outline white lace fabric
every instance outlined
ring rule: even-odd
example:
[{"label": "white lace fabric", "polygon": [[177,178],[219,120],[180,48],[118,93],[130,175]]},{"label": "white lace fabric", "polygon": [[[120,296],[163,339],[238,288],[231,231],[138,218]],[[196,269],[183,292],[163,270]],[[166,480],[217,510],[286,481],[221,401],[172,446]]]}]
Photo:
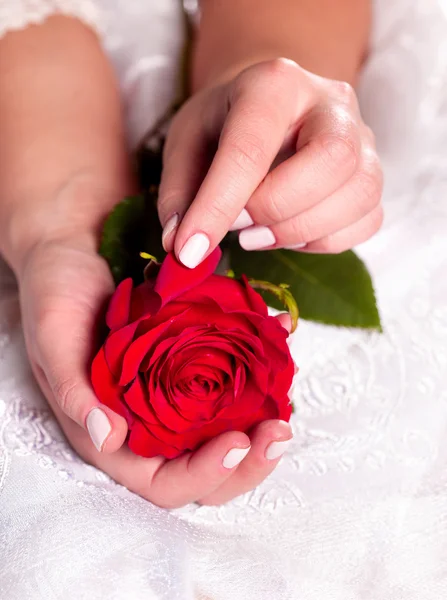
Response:
[{"label": "white lace fabric", "polygon": [[61,14],[77,18],[99,32],[101,20],[97,5],[94,0],[2,0],[0,4],[0,38],[9,31],[19,30],[33,24],[41,24],[50,16],[57,14]]},{"label": "white lace fabric", "polygon": [[[373,273],[385,334],[370,334],[302,323],[293,342],[293,353],[301,369],[294,391],[294,442],[277,469],[258,489],[221,507],[190,507],[170,512],[158,509],[109,480],[104,474],[86,465],[70,449],[32,379],[24,349],[15,282],[6,267],[0,267],[0,598],[11,600],[67,599],[210,600],[441,600],[447,596],[447,282],[447,3],[433,0],[380,0],[377,4],[373,48],[359,89],[363,115],[376,132],[386,174],[385,225],[377,237],[358,250]],[[105,44],[121,78],[133,68],[139,71],[140,99],[157,87],[159,77],[169,71],[172,83],[181,36],[174,41],[168,32],[179,20],[177,3],[167,1],[161,9],[149,2],[118,3],[121,8],[109,21]],[[134,139],[142,135],[164,106],[160,96],[141,121],[134,117]],[[143,12],[157,31],[160,46],[156,51],[142,22]],[[150,65],[154,55],[165,71],[132,67],[139,61]],[[123,84],[126,106],[130,107],[132,89]]]}]

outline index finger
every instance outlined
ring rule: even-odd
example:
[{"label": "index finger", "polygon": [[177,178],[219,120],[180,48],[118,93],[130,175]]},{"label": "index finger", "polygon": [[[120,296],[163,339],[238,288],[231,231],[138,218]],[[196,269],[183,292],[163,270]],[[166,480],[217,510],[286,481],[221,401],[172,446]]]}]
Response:
[{"label": "index finger", "polygon": [[[281,147],[290,125],[305,108],[310,100],[308,90],[297,90],[297,72],[300,68],[291,61],[277,60],[248,70],[236,81],[230,92],[229,101],[230,108],[220,135],[218,147],[210,168],[194,200],[187,211],[177,231],[174,247],[176,255],[185,266],[193,269],[216,247],[229,230],[255,190],[267,174]],[[192,159],[185,153],[180,160],[187,161]],[[188,168],[195,169],[193,163]],[[177,157],[182,154],[177,150]]]}]

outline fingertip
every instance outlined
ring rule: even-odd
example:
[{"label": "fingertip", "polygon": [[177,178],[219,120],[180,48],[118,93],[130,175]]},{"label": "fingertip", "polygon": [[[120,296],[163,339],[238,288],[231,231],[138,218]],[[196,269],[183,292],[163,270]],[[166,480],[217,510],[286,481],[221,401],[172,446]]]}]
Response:
[{"label": "fingertip", "polygon": [[196,268],[205,258],[209,252],[211,244],[209,236],[202,232],[198,232],[189,237],[180,249],[178,250],[177,255],[178,260],[185,266],[191,269]]},{"label": "fingertip", "polygon": [[282,313],[278,315],[277,314],[277,318],[282,327],[290,334],[292,329],[292,320],[289,313]]},{"label": "fingertip", "polygon": [[293,437],[292,429],[290,423],[283,420],[277,419],[262,421],[254,430],[252,437],[268,439],[287,439]]},{"label": "fingertip", "polygon": [[[247,434],[237,431],[229,431],[221,434],[209,441],[196,451],[192,455],[190,460],[197,465],[202,465],[209,462],[219,466],[222,473],[232,468],[242,460],[248,452],[251,446],[250,438]],[[233,464],[237,457],[239,460]]]},{"label": "fingertip", "polygon": [[86,418],[85,426],[92,442],[98,452],[105,453],[112,453],[118,450],[123,444],[126,438],[128,429],[126,420],[122,417],[104,405],[100,405],[91,409]]}]

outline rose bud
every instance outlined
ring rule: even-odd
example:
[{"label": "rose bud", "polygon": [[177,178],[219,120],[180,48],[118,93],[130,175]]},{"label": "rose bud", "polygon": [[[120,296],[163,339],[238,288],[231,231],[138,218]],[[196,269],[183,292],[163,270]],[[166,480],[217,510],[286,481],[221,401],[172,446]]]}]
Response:
[{"label": "rose bud", "polygon": [[172,254],[168,255],[152,279],[134,288],[131,279],[122,280],[111,299],[106,318],[110,333],[92,363],[92,383],[98,400],[127,419],[129,431],[128,446],[134,453],[146,457],[161,456],[173,458],[226,431],[235,430],[246,432],[262,421],[268,419],[290,420],[292,409],[288,396],[294,374],[294,365],[287,343],[288,333],[274,317],[269,316],[265,302],[244,277],[240,280],[213,274],[221,256],[221,249],[217,249],[193,271],[180,264]]}]

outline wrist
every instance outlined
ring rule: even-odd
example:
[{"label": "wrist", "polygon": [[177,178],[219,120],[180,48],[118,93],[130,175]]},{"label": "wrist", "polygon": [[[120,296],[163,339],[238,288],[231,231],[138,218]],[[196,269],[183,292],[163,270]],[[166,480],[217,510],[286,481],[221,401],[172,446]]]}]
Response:
[{"label": "wrist", "polygon": [[241,73],[250,67],[266,61],[289,57],[283,55],[279,52],[271,51],[266,49],[264,52],[259,52],[250,54],[242,58],[239,58],[233,62],[223,65],[212,70],[207,73],[206,77],[199,77],[193,81],[193,91],[198,91],[209,88],[213,88],[228,83],[237,77]]},{"label": "wrist", "polygon": [[79,177],[69,181],[59,188],[57,192],[26,199],[15,203],[1,221],[0,240],[0,250],[18,278],[34,249],[46,243],[68,241],[79,248],[94,251],[98,248],[103,222],[114,206],[128,193],[129,189],[114,190],[107,186]]},{"label": "wrist", "polygon": [[354,82],[367,51],[371,17],[371,0],[342,0],[338,3],[328,0],[301,0],[278,0],[274,2],[266,0],[225,0],[202,0],[201,5],[201,18],[194,45],[192,79],[193,89],[198,90],[210,86],[213,81],[221,81],[221,73],[225,73],[242,64],[246,66],[274,58],[283,57],[296,61],[303,69],[327,78]]}]

